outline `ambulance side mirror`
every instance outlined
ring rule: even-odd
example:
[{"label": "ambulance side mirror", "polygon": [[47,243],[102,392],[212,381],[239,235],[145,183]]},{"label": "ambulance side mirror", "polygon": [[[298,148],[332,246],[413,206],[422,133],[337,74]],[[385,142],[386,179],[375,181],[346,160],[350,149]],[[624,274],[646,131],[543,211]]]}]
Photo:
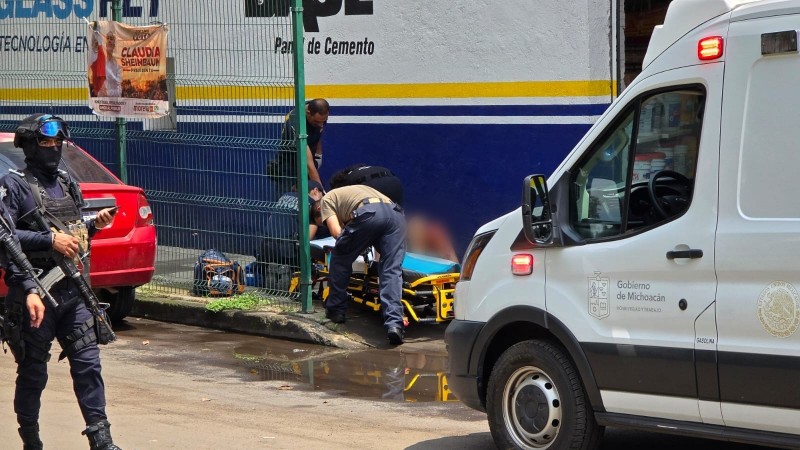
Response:
[{"label": "ambulance side mirror", "polygon": [[521,211],[523,223],[523,231],[527,240],[532,243],[542,245],[546,245],[551,243],[553,238],[553,223],[547,181],[544,175],[529,175],[524,179]]}]

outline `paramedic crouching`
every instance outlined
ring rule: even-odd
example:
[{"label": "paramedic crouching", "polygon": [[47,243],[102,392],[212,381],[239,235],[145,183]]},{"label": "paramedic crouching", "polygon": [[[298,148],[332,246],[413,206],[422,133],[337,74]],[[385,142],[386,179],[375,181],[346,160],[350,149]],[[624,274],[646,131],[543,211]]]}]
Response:
[{"label": "paramedic crouching", "polygon": [[326,301],[326,317],[335,323],[344,323],[348,297],[347,288],[352,271],[352,262],[370,246],[374,246],[380,255],[379,268],[379,284],[381,307],[389,343],[393,345],[403,344],[404,333],[403,308],[401,301],[402,289],[402,263],[405,254],[406,224],[401,207],[395,204],[386,196],[369,186],[355,185],[333,189],[312,206],[312,215],[319,226],[325,224],[336,241],[329,264],[329,294]]}]

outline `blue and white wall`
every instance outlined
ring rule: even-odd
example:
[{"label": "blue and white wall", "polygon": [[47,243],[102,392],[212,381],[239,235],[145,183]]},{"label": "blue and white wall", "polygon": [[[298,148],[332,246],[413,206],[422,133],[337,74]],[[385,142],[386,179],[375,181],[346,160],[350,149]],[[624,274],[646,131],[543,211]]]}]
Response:
[{"label": "blue and white wall", "polygon": [[[535,2],[528,0],[452,0],[447,2],[368,0],[308,0],[305,5],[305,58],[307,97],[327,97],[333,108],[324,135],[323,181],[341,167],[358,162],[387,166],[405,182],[407,210],[428,212],[443,220],[453,232],[459,253],[463,252],[473,232],[483,223],[520,205],[522,179],[527,173],[550,173],[611,101],[615,93],[616,58],[614,37],[616,0],[590,0]],[[235,81],[292,75],[284,52],[290,39],[286,17],[245,17],[263,7],[258,0],[224,0],[230,7],[185,0],[123,0],[125,22],[142,24],[157,20],[170,24],[171,55],[176,57],[178,128],[196,129],[198,123],[246,130],[242,123],[278,125],[291,100],[288,95],[276,108],[257,108],[245,116],[230,106],[263,104],[264,89],[204,90],[201,74],[214,73]],[[84,17],[93,20],[110,18],[110,0],[71,0],[55,2],[0,1],[0,54],[4,66],[26,71],[51,70],[74,73],[65,79],[28,77],[24,85],[1,79],[0,121],[16,120],[35,105],[58,102],[58,112],[73,122],[96,121],[86,106],[85,78],[81,76],[86,57]],[[70,48],[42,50],[43,36],[71,37]],[[220,58],[193,58],[187,47],[219,48]],[[37,36],[39,47],[30,50],[13,43],[14,36]],[[276,57],[267,61],[243,57],[232,49],[247,49]],[[133,122],[132,129],[148,129],[152,124]],[[184,76],[201,73],[189,84]],[[206,22],[201,29],[191,23]]]},{"label": "blue and white wall", "polygon": [[[550,173],[612,100],[613,88],[611,1],[533,2],[526,0],[486,1],[458,0],[447,2],[374,2],[372,15],[343,15],[319,19],[319,32],[306,32],[306,41],[322,42],[320,54],[306,54],[308,97],[328,97],[333,109],[325,134],[323,178],[348,163],[363,162],[389,167],[405,181],[408,208],[435,212],[450,225],[462,253],[474,231],[485,222],[518,206],[521,200],[521,180],[528,173]],[[325,55],[326,41],[362,41],[374,42],[373,55]]]}]

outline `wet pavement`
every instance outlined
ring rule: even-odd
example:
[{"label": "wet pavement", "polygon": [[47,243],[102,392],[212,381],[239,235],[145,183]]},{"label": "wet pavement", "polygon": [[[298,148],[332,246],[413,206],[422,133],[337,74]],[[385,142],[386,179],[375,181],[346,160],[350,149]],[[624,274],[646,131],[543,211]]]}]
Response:
[{"label": "wet pavement", "polygon": [[[213,313],[205,309],[209,299],[178,294],[146,293],[137,291],[137,298],[130,316],[169,322],[281,339],[293,340],[351,350],[378,349],[397,350],[394,346],[389,345],[381,314],[371,309],[352,302],[348,306],[346,323],[336,324],[325,317],[325,311],[321,302],[314,300],[312,312],[304,313],[273,306],[265,306],[250,311],[228,310]],[[419,323],[413,322],[406,329],[405,344],[400,347],[405,353],[418,352],[446,352],[443,338],[447,323]]]},{"label": "wet pavement", "polygon": [[446,378],[447,356],[441,348],[431,347],[427,350],[413,349],[406,351],[401,347],[391,350],[379,350],[351,351],[317,345],[158,322],[141,319],[130,319],[115,330],[122,337],[146,344],[151,362],[162,368],[184,373],[187,366],[204,366],[212,371],[216,368],[233,369],[241,381],[247,382],[270,381],[287,381],[286,389],[309,389],[347,397],[402,402],[457,402],[457,398],[449,391]]},{"label": "wet pavement", "polygon": [[[113,352],[116,359],[127,364],[143,365],[185,376],[188,383],[222,383],[225,389],[234,389],[230,383],[252,386],[254,400],[275,388],[290,391],[314,391],[323,394],[324,404],[335,398],[351,398],[411,409],[417,417],[445,417],[452,420],[465,422],[486,421],[485,414],[466,408],[448,391],[446,381],[447,357],[438,341],[422,339],[422,345],[354,351],[319,345],[134,318],[130,318],[115,329],[122,342],[105,350]],[[679,448],[702,448],[706,450],[756,450],[762,447],[685,437],[609,428],[601,442],[600,450],[632,450],[646,447],[652,450],[665,450]],[[409,449],[459,448],[464,449],[492,448],[488,431],[461,436],[446,436],[405,447]],[[393,408],[384,408],[380,411],[389,411]]]},{"label": "wet pavement", "polygon": [[[306,355],[299,348],[297,353],[288,357],[284,354],[255,355],[246,353],[239,353],[237,348],[236,356],[257,380],[283,380],[299,382],[319,390],[351,397],[414,402],[447,401],[457,401],[456,397],[449,391],[446,375],[446,357],[439,355],[427,355],[423,353],[390,353],[378,351],[355,352],[344,355]],[[299,356],[297,360],[291,356]]]}]

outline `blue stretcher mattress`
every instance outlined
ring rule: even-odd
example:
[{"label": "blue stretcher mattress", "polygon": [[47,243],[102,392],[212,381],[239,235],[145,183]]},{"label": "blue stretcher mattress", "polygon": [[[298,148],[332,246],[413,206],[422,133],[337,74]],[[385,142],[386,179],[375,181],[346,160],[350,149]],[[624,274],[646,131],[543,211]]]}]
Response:
[{"label": "blue stretcher mattress", "polygon": [[[405,275],[412,273],[418,274],[417,278],[421,278],[427,276],[450,273],[456,273],[460,272],[460,264],[449,260],[416,253],[406,252],[402,266]],[[310,243],[312,251],[312,255],[324,251],[324,247],[335,247],[335,240],[333,237],[323,239],[313,240]],[[359,264],[362,268],[364,263],[363,257],[359,257],[354,264],[354,269],[358,269]]]}]

